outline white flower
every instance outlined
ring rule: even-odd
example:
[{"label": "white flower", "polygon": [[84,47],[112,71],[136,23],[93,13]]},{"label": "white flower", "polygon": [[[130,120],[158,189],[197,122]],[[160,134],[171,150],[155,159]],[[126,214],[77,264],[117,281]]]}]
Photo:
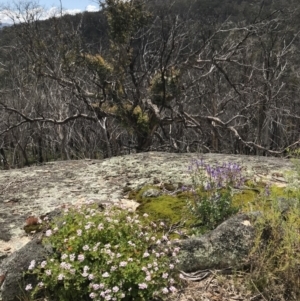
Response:
[{"label": "white flower", "polygon": [[109,277],[110,276],[108,272],[104,272],[106,273],[102,274],[102,277],[105,278]]},{"label": "white flower", "polygon": [[78,230],[77,231],[77,235],[80,236],[82,235],[82,230],[80,229]]},{"label": "white flower", "polygon": [[89,250],[89,246],[88,245],[84,245],[82,249],[85,251],[88,251]]},{"label": "white flower", "polygon": [[28,270],[33,270],[35,267],[36,262],[37,261],[33,260],[30,262],[30,266],[29,264]]},{"label": "white flower", "polygon": [[93,299],[97,296],[96,294],[92,292],[92,293],[89,294],[89,296],[92,300]]},{"label": "white flower", "polygon": [[65,276],[63,274],[59,274],[58,276],[58,280],[63,280]]},{"label": "white flower", "polygon": [[44,283],[42,282],[40,282],[36,285],[41,288],[44,286]]},{"label": "white flower", "polygon": [[51,270],[47,270],[45,271],[46,275],[50,276],[51,274]]},{"label": "white flower", "polygon": [[174,286],[170,286],[169,289],[172,293],[176,292],[177,290]]},{"label": "white flower", "polygon": [[48,236],[48,237],[52,235],[52,230],[50,229],[46,231],[45,235]]},{"label": "white flower", "polygon": [[85,258],[83,254],[79,254],[77,258],[78,258],[78,261],[82,262]]},{"label": "white flower", "polygon": [[162,278],[167,279],[168,277],[168,273],[163,273]]},{"label": "white flower", "polygon": [[112,289],[113,292],[118,292],[119,291],[119,287],[118,286],[114,286]]},{"label": "white flower", "polygon": [[33,289],[31,288],[33,288],[31,284],[27,284],[29,285],[26,285],[25,290],[28,291]]},{"label": "white flower", "polygon": [[142,284],[138,284],[140,290],[141,289],[146,289],[148,287],[146,283],[140,283]]},{"label": "white flower", "polygon": [[168,287],[167,289],[166,287],[162,289],[162,293],[164,294],[168,294],[169,292]]},{"label": "white flower", "polygon": [[147,252],[146,251],[143,255],[143,258],[149,257],[151,255]]},{"label": "white flower", "polygon": [[127,263],[126,261],[122,261],[121,263],[120,261],[120,267],[124,267],[128,264]]}]

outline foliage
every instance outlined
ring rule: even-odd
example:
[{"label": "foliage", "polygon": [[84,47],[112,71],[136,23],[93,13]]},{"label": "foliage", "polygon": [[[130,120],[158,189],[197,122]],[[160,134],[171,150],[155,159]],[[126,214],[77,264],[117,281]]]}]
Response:
[{"label": "foliage", "polygon": [[[299,250],[300,246],[300,218],[299,193],[297,199],[281,199],[273,196],[271,206],[263,206],[268,208],[268,210],[264,210],[262,215],[256,223],[257,235],[256,241],[250,257],[250,266],[249,281],[253,289],[263,294],[265,300],[299,300],[300,296],[300,272],[299,268],[300,258],[300,254]],[[267,197],[263,197],[258,200],[263,203]],[[284,207],[282,207],[282,200],[284,203]]]},{"label": "foliage", "polygon": [[31,292],[32,297],[42,294],[51,296],[51,300],[77,301],[75,300],[155,300],[162,299],[169,294],[176,291],[175,285],[179,283],[175,267],[177,261],[176,257],[180,248],[172,246],[166,234],[161,234],[164,224],[156,224],[147,220],[147,213],[141,217],[129,210],[111,207],[101,211],[94,206],[85,206],[81,208],[73,209],[65,213],[64,217],[56,221],[46,233],[48,237],[44,242],[52,245],[55,251],[53,256],[40,263],[32,262],[29,268],[30,272],[36,275],[39,282],[35,287],[29,283],[25,289]]},{"label": "foliage", "polygon": [[193,185],[193,198],[188,200],[188,206],[193,214],[199,219],[199,224],[203,225],[208,229],[213,229],[222,222],[237,212],[238,208],[233,205],[232,187],[236,187],[242,185],[244,181],[241,170],[241,167],[234,163],[229,163],[214,167],[204,163],[204,160],[194,160],[189,167],[189,170],[191,174]]}]

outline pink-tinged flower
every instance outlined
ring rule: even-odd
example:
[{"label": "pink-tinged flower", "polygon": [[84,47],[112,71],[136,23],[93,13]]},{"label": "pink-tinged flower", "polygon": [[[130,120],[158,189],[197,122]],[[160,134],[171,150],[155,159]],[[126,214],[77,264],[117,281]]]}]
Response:
[{"label": "pink-tinged flower", "polygon": [[41,288],[44,287],[44,283],[42,282],[40,282],[36,285]]},{"label": "pink-tinged flower", "polygon": [[37,261],[33,260],[30,262],[30,266],[29,264],[28,270],[33,270],[35,267],[36,262]]},{"label": "pink-tinged flower", "polygon": [[162,278],[167,279],[168,277],[168,273],[163,273]]},{"label": "pink-tinged flower", "polygon": [[118,286],[114,286],[112,289],[112,291],[116,293],[117,292],[119,291],[119,287]]},{"label": "pink-tinged flower", "polygon": [[156,243],[158,245],[162,244],[161,243],[161,240],[157,240]]},{"label": "pink-tinged flower", "polygon": [[80,262],[84,261],[85,258],[83,254],[79,254],[77,258],[79,262],[80,260]]},{"label": "pink-tinged flower", "polygon": [[106,273],[102,274],[102,277],[105,278],[109,277],[110,276],[108,272],[104,272]]},{"label": "pink-tinged flower", "polygon": [[25,290],[28,291],[32,290],[33,288],[31,284],[27,284],[29,285],[26,285]]},{"label": "pink-tinged flower", "polygon": [[175,283],[175,281],[172,277],[171,279],[170,277],[169,282],[171,284]]},{"label": "pink-tinged flower", "polygon": [[170,286],[169,289],[172,293],[176,292],[177,290],[174,286]]},{"label": "pink-tinged flower", "polygon": [[57,280],[63,280],[65,276],[63,274],[59,274],[57,278],[59,279]]},{"label": "pink-tinged flower", "polygon": [[102,289],[106,286],[104,284],[100,283],[99,285],[100,289]]},{"label": "pink-tinged flower", "polygon": [[158,259],[160,257],[160,253],[155,253],[155,255]]},{"label": "pink-tinged flower", "polygon": [[42,261],[41,264],[41,268],[44,268],[46,266],[47,262],[48,261]]},{"label": "pink-tinged flower", "polygon": [[174,269],[174,265],[172,264],[170,264],[169,267],[170,269]]},{"label": "pink-tinged flower", "polygon": [[75,259],[75,254],[74,253],[69,255],[70,261],[74,261]]},{"label": "pink-tinged flower", "polygon": [[45,271],[46,275],[50,276],[51,274],[51,270],[47,270]]},{"label": "pink-tinged flower", "polygon": [[89,294],[89,296],[92,300],[93,299],[98,296],[96,295],[98,294],[96,294],[92,292],[92,293]]},{"label": "pink-tinged flower", "polygon": [[175,247],[174,249],[175,250],[173,251],[178,253],[180,250],[180,248],[179,247]]},{"label": "pink-tinged flower", "polygon": [[124,267],[128,264],[127,263],[126,261],[122,261],[121,263],[120,261],[120,267]]},{"label": "pink-tinged flower", "polygon": [[94,279],[94,275],[93,274],[89,274],[88,278],[89,280],[93,280]]},{"label": "pink-tinged flower", "polygon": [[151,255],[147,252],[146,251],[143,255],[143,258],[149,257]]},{"label": "pink-tinged flower", "polygon": [[46,231],[45,235],[48,237],[52,235],[52,230],[50,229]]},{"label": "pink-tinged flower", "polygon": [[77,236],[82,236],[82,231],[83,230],[79,229],[77,231]]},{"label": "pink-tinged flower", "polygon": [[146,276],[145,280],[147,281],[151,281],[151,276],[149,275],[147,276]]},{"label": "pink-tinged flower", "polygon": [[142,284],[138,284],[140,290],[141,289],[145,289],[149,286],[145,283],[140,283]]},{"label": "pink-tinged flower", "polygon": [[162,293],[164,294],[168,294],[169,292],[168,287],[167,289],[166,287],[162,289]]},{"label": "pink-tinged flower", "polygon": [[108,301],[112,299],[111,295],[107,295],[104,297],[106,298],[104,299]]},{"label": "pink-tinged flower", "polygon": [[81,248],[85,251],[88,251],[89,250],[89,246],[87,245],[85,245]]},{"label": "pink-tinged flower", "polygon": [[99,290],[100,289],[100,285],[98,284],[92,284],[92,288],[95,290]]}]

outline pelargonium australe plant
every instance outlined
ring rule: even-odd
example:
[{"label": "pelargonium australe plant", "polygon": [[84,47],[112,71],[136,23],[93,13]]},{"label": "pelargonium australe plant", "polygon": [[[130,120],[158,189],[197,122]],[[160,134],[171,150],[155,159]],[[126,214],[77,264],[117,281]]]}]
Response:
[{"label": "pelargonium australe plant", "polygon": [[189,171],[192,177],[193,189],[192,199],[188,201],[188,205],[192,213],[200,219],[202,225],[207,229],[212,229],[214,228],[226,219],[237,212],[239,209],[233,206],[232,197],[232,187],[239,187],[244,183],[244,179],[241,167],[235,163],[225,163],[219,166],[214,166],[207,164],[202,160],[193,160],[189,167]]},{"label": "pelargonium australe plant", "polygon": [[101,212],[96,207],[84,206],[79,210],[71,209],[46,232],[46,243],[50,243],[54,249],[54,255],[42,262],[37,263],[33,261],[29,267],[29,273],[37,275],[38,281],[36,286],[28,282],[25,289],[30,292],[33,297],[39,295],[49,296],[53,300],[75,301],[90,300],[160,300],[177,291],[176,287],[179,283],[179,278],[175,267],[178,260],[177,255],[180,249],[172,245],[167,236],[163,234],[164,224],[160,223],[156,224],[147,220],[147,213],[142,218],[130,210],[126,210],[115,207],[110,207]]}]

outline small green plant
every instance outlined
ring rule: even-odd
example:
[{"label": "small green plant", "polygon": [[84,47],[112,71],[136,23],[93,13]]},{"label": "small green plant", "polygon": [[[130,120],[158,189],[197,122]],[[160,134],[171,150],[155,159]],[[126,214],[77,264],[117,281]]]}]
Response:
[{"label": "small green plant", "polygon": [[53,256],[42,262],[38,263],[32,261],[29,267],[29,273],[37,276],[37,285],[28,282],[26,290],[30,292],[32,297],[42,296],[50,296],[52,301],[113,300],[161,300],[170,294],[176,292],[180,280],[176,271],[177,255],[180,249],[172,245],[166,234],[161,234],[165,227],[163,223],[158,224],[148,221],[147,214],[140,217],[132,211],[114,207],[110,207],[101,212],[96,207],[90,206],[70,210],[47,231],[45,243],[50,243],[54,250]]},{"label": "small green plant", "polygon": [[244,179],[242,175],[241,168],[237,164],[229,163],[214,167],[204,163],[203,160],[194,160],[189,167],[189,170],[191,174],[193,186],[193,198],[188,200],[188,206],[193,214],[199,219],[199,224],[205,227],[205,229],[213,229],[218,225],[229,217],[238,212],[238,208],[233,205],[232,188],[242,185],[244,183]]}]

